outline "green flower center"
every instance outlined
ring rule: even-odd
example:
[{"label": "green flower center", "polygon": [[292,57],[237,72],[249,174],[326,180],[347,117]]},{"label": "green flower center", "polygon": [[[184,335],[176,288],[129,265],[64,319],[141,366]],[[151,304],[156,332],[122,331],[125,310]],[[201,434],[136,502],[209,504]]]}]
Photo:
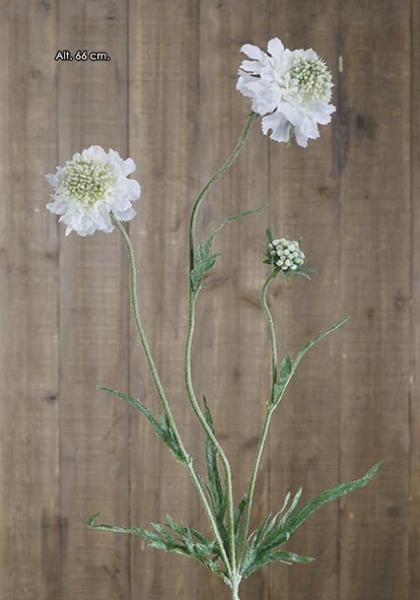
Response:
[{"label": "green flower center", "polygon": [[299,92],[304,101],[323,101],[327,102],[331,99],[332,79],[331,74],[323,60],[319,58],[315,58],[301,57],[291,69],[290,73],[292,78],[297,82]]},{"label": "green flower center", "polygon": [[64,170],[63,187],[67,194],[87,206],[92,206],[98,201],[104,198],[106,192],[114,178],[113,174],[107,166],[93,160],[89,160],[79,159],[66,166]]}]

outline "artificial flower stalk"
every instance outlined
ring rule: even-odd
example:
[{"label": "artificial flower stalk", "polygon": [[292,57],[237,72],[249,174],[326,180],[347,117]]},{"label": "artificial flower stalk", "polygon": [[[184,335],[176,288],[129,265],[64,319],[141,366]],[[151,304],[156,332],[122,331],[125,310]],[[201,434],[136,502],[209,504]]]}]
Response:
[{"label": "artificial flower stalk", "polygon": [[198,211],[207,194],[220,177],[230,168],[238,156],[249,134],[252,124],[259,115],[255,112],[251,112],[246,119],[246,122],[242,132],[234,149],[223,165],[217,170],[204,187],[198,196],[193,207],[190,220],[189,233],[190,259],[190,271],[194,269],[195,231]]},{"label": "artificial flower stalk", "polygon": [[121,234],[127,248],[129,258],[130,270],[130,282],[132,307],[136,325],[142,347],[161,403],[170,426],[175,436],[177,445],[179,446],[179,456],[175,455],[181,463],[186,465],[188,469],[194,485],[202,503],[210,524],[221,548],[225,563],[229,573],[230,567],[228,558],[224,551],[223,545],[218,528],[203,490],[194,468],[192,459],[188,454],[185,448],[175,422],[171,409],[154,363],[143,327],[141,321],[137,295],[137,286],[136,267],[134,253],[130,238],[122,225],[111,212],[112,220]]},{"label": "artificial flower stalk", "polygon": [[[268,513],[254,532],[249,533],[256,482],[273,413],[280,403],[301,359],[310,348],[347,321],[346,317],[304,345],[293,360],[287,351],[279,367],[275,326],[267,300],[269,287],[280,272],[289,283],[293,274],[308,277],[311,270],[304,266],[305,257],[298,242],[286,237],[275,240],[268,229],[265,261],[272,269],[261,289],[260,299],[267,321],[271,355],[271,387],[264,422],[253,465],[247,492],[235,509],[231,466],[217,438],[212,412],[204,396],[202,407],[196,397],[192,377],[191,356],[195,322],[195,305],[204,277],[215,265],[218,254],[210,254],[216,234],[227,224],[264,208],[245,211],[225,219],[211,233],[208,239],[195,245],[195,231],[198,211],[211,188],[236,160],[248,136],[253,122],[261,116],[264,135],[271,131],[270,139],[290,144],[293,139],[302,147],[319,136],[318,124],[327,124],[335,108],[331,103],[332,76],[321,58],[312,50],[286,50],[277,37],[268,43],[268,54],[248,44],[241,48],[253,61],[243,61],[240,67],[237,88],[244,95],[252,99],[252,112],[246,119],[245,126],[231,155],[200,192],[191,212],[189,232],[189,314],[184,359],[184,373],[187,395],[192,408],[206,435],[205,450],[207,473],[207,482],[196,471],[179,433],[165,392],[160,380],[142,325],[137,294],[135,259],[131,241],[121,221],[130,221],[136,214],[131,203],[139,198],[141,190],[138,182],[127,178],[136,169],[132,158],[124,160],[113,149],[106,152],[99,146],[93,146],[76,155],[54,174],[46,177],[54,189],[53,201],[46,206],[67,225],[66,235],[73,231],[84,237],[98,230],[108,233],[116,227],[122,236],[128,252],[130,271],[131,301],[138,335],[164,413],[156,415],[138,399],[105,387],[101,388],[132,405],[143,414],[179,463],[187,467],[213,533],[214,539],[167,516],[165,524],[152,523],[152,531],[135,526],[121,527],[97,522],[100,513],[93,514],[86,522],[93,529],[140,535],[153,547],[189,556],[197,560],[223,580],[230,589],[232,600],[239,600],[239,584],[263,565],[271,562],[306,563],[314,559],[281,548],[295,530],[320,506],[367,484],[379,468],[379,462],[360,478],[331,488],[299,507],[301,488],[292,496],[287,492],[281,509],[274,515]],[[219,472],[218,461],[223,465],[224,479]]]},{"label": "artificial flower stalk", "polygon": [[229,539],[231,563],[233,572],[236,572],[236,551],[234,517],[234,508],[231,470],[229,462],[224,452],[205,417],[197,400],[193,385],[191,367],[191,353],[195,324],[195,302],[201,287],[201,281],[195,285],[191,274],[196,272],[195,231],[197,218],[199,209],[208,193],[221,176],[230,168],[238,156],[249,134],[252,125],[258,115],[252,112],[247,118],[242,132],[232,152],[226,161],[215,173],[204,187],[198,196],[193,207],[190,220],[189,233],[190,274],[189,279],[189,310],[187,339],[185,349],[184,368],[186,388],[189,400],[194,412],[221,460],[225,471],[225,483],[227,494],[227,507],[229,526]]}]

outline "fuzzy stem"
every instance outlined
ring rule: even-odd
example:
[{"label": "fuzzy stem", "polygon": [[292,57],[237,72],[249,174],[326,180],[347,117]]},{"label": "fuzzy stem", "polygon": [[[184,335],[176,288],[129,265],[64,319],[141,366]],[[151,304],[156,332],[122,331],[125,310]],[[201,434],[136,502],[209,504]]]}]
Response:
[{"label": "fuzzy stem", "polygon": [[207,422],[196,397],[192,381],[191,362],[191,350],[195,324],[195,299],[196,295],[190,289],[189,327],[185,353],[185,378],[188,397],[194,412],[220,458],[224,467],[225,475],[225,483],[227,495],[229,529],[230,555],[232,570],[236,571],[236,549],[235,544],[234,513],[232,479],[230,464],[223,450],[211,428]]},{"label": "fuzzy stem", "polygon": [[135,321],[141,344],[145,354],[146,360],[162,406],[177,440],[187,467],[203,506],[220,548],[221,553],[230,577],[232,572],[229,560],[224,548],[223,542],[207,499],[194,469],[192,459],[188,454],[185,448],[177,428],[164,390],[157,371],[154,362],[141,321],[137,295],[137,284],[136,269],[134,253],[130,238],[119,220],[111,213],[112,220],[120,232],[126,245],[128,251],[130,268],[131,298],[132,305]]},{"label": "fuzzy stem", "polygon": [[261,434],[253,466],[247,497],[248,499],[244,523],[242,530],[240,540],[238,554],[240,563],[243,560],[250,522],[254,491],[258,472],[268,432],[273,410],[267,409],[266,415]]},{"label": "fuzzy stem", "polygon": [[[238,554],[241,562],[243,559],[250,522],[254,494],[257,476],[272,416],[274,409],[270,402],[267,402],[266,414],[254,462],[247,495],[248,502],[245,511],[245,517],[240,539]],[[267,303],[267,292],[270,285],[279,272],[275,268],[267,278],[261,290],[260,299],[268,322],[272,361],[272,382],[270,396],[271,400],[273,397],[274,387],[277,381],[278,374],[277,345],[273,319],[272,315]]]},{"label": "fuzzy stem", "polygon": [[240,580],[238,581],[234,581],[231,590],[232,588],[232,591],[231,600],[240,600],[238,592],[239,588],[239,584]]},{"label": "fuzzy stem", "polygon": [[197,198],[191,213],[189,232],[190,248],[190,272],[194,267],[195,232],[198,211],[205,197],[212,187],[217,181],[230,167],[236,159],[240,152],[247,138],[254,120],[260,116],[256,113],[252,112],[247,116],[245,125],[236,145],[231,154],[222,166],[210,179],[204,187]]},{"label": "fuzzy stem", "polygon": [[272,387],[276,383],[278,374],[277,344],[274,326],[273,318],[270,310],[267,303],[267,292],[270,285],[277,275],[278,272],[275,268],[267,278],[262,288],[260,296],[260,300],[267,319],[269,330],[269,336],[271,349],[272,363]]},{"label": "fuzzy stem", "polygon": [[[195,302],[199,290],[193,292],[191,280],[189,277],[189,325],[185,350],[184,366],[186,387],[189,400],[194,412],[221,460],[225,471],[225,484],[226,488],[229,530],[230,559],[233,572],[236,572],[236,550],[234,524],[234,510],[231,469],[227,457],[210,427],[197,400],[193,386],[191,368],[191,354],[193,337],[195,325]],[[195,232],[198,210],[211,188],[229,168],[237,158],[247,138],[254,120],[259,116],[255,113],[251,113],[247,118],[245,125],[236,145],[228,159],[210,179],[198,196],[192,210],[190,221],[189,233],[190,255],[190,274],[194,267]]]}]

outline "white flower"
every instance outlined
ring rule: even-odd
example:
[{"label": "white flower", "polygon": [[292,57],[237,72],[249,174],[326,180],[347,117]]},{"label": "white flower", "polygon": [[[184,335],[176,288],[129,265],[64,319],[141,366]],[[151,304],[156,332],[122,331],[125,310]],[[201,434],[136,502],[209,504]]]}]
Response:
[{"label": "white flower", "polygon": [[123,160],[117,152],[111,149],[106,153],[102,147],[94,145],[80,153],[74,154],[71,160],[67,161],[63,167],[57,167],[57,172],[46,176],[47,180],[54,189],[54,193],[50,196],[55,200],[46,206],[54,214],[61,215],[59,220],[67,225],[66,236],[73,230],[82,236],[91,235],[97,230],[108,233],[112,231],[114,227],[110,213],[112,212],[119,221],[129,221],[137,214],[130,203],[140,197],[141,189],[138,182],[127,178],[136,168],[134,161],[130,158]]},{"label": "white flower", "polygon": [[308,138],[314,139],[319,137],[318,124],[328,124],[331,120],[331,115],[336,109],[330,102],[333,87],[331,74],[323,60],[312,49],[289,51],[277,37],[268,42],[268,55],[257,47],[249,44],[242,46],[241,51],[254,60],[244,60],[240,66],[237,88],[243,95],[252,99],[252,110],[262,116],[262,129],[265,135],[271,130],[270,138],[279,142],[287,142],[295,135],[297,143],[306,148]]}]

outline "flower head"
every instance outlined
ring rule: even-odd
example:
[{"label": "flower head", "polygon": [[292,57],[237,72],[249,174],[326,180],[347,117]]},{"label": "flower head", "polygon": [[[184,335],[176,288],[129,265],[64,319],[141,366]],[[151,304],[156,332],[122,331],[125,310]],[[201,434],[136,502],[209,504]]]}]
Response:
[{"label": "flower head", "polygon": [[267,237],[268,237],[266,258],[265,263],[273,265],[277,272],[283,272],[288,282],[291,274],[303,275],[309,278],[308,274],[313,270],[303,266],[305,259],[305,255],[300,248],[300,241],[292,240],[287,236],[280,239],[274,239],[270,230],[267,230]]},{"label": "flower head", "polygon": [[111,149],[107,153],[101,146],[92,146],[80,153],[74,154],[71,160],[66,162],[64,166],[57,167],[57,172],[46,176],[47,180],[54,189],[52,196],[54,201],[46,205],[53,214],[61,215],[59,220],[67,225],[66,236],[73,230],[82,236],[91,235],[97,230],[109,233],[114,227],[111,217],[111,210],[117,219],[124,221],[131,220],[136,214],[131,203],[139,198],[141,190],[138,182],[127,178],[136,168],[134,161],[130,158],[123,160],[117,152]]},{"label": "flower head", "polygon": [[241,49],[251,60],[245,60],[240,64],[237,88],[243,95],[252,98],[252,110],[262,116],[262,128],[265,135],[271,130],[271,139],[280,142],[289,142],[294,135],[298,144],[306,148],[308,138],[314,139],[319,137],[318,124],[328,124],[335,109],[330,103],[332,92],[332,76],[325,63],[312,49],[289,51],[277,37],[268,42],[268,54],[255,46],[246,43]]}]

